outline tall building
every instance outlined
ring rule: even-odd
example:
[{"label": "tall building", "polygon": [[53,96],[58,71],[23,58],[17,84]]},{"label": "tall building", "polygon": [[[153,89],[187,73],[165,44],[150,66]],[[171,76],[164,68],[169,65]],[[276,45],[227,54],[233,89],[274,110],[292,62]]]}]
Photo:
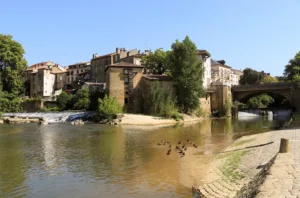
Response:
[{"label": "tall building", "polygon": [[210,56],[211,56],[209,52],[205,50],[198,50],[198,52],[197,54],[199,59],[202,61],[203,65],[204,72],[203,73],[203,86],[205,89],[209,87],[211,83],[211,60]]},{"label": "tall building", "polygon": [[91,81],[94,82],[101,83],[105,83],[105,72],[106,66],[115,64],[116,63],[120,62],[120,60],[126,57],[134,55],[138,53],[135,49],[127,51],[125,48],[116,48],[116,51],[112,53],[100,56],[96,55],[98,54],[93,54],[93,56],[91,62]]},{"label": "tall building", "polygon": [[27,69],[25,70],[24,75],[26,76],[30,83],[30,97],[41,97],[45,99],[51,99],[52,96],[55,96],[60,94],[63,88],[67,81],[67,73],[66,69],[57,64],[53,64],[55,63],[48,61],[50,62],[44,62],[33,65]]}]

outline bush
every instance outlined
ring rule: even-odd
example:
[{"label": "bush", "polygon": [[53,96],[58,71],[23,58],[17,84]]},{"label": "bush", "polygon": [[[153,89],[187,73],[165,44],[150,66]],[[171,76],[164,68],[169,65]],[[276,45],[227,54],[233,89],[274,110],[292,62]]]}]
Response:
[{"label": "bush", "polygon": [[98,111],[99,115],[100,115],[104,118],[109,119],[113,119],[117,114],[122,112],[122,108],[116,99],[112,97],[105,95],[105,97],[103,99],[99,98],[98,101]]},{"label": "bush", "polygon": [[224,110],[223,114],[224,112],[224,116],[231,116],[232,107],[232,103],[231,100],[228,99],[225,101]]},{"label": "bush", "polygon": [[74,104],[73,109],[78,110],[88,110],[90,105],[90,92],[88,88],[82,88],[84,89],[79,89],[76,93],[74,97]]},{"label": "bush", "polygon": [[0,95],[0,111],[3,112],[19,112],[23,110],[21,105],[22,101],[22,99],[12,94],[4,93],[2,92]]},{"label": "bush", "polygon": [[200,105],[199,105],[195,112],[196,116],[199,117],[205,117],[206,115],[204,111],[203,110]]},{"label": "bush", "polygon": [[65,110],[68,104],[72,100],[72,96],[69,94],[63,91],[58,97],[57,95],[57,104],[60,109],[61,110]]},{"label": "bush", "polygon": [[173,101],[173,96],[171,92],[169,91],[163,90],[160,86],[158,82],[154,82],[151,87],[151,88],[148,100],[148,106],[150,110],[150,114],[158,116],[160,116],[168,118],[173,118],[177,120],[181,118],[179,111],[174,100]]},{"label": "bush", "polygon": [[260,94],[260,95],[253,97],[248,100],[247,104],[249,108],[265,108],[267,107],[274,102],[274,99],[270,96],[266,94]]},{"label": "bush", "polygon": [[4,117],[3,116],[3,112],[0,112],[0,118]]}]

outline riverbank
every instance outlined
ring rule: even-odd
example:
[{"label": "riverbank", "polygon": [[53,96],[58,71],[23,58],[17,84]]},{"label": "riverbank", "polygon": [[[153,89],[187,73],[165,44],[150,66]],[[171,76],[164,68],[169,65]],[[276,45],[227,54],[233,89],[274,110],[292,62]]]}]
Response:
[{"label": "riverbank", "polygon": [[197,122],[201,120],[202,120],[202,118],[190,116],[185,114],[183,114],[183,120],[175,121],[177,120],[153,116],[137,114],[123,114],[120,124],[127,125],[173,125],[177,123],[188,122]]},{"label": "riverbank", "polygon": [[[292,129],[287,130],[273,131],[261,134],[245,136],[237,140],[223,152],[216,155],[206,175],[202,180],[202,185],[197,187],[193,187],[193,191],[200,197],[254,197],[258,192],[261,185],[264,181],[266,175],[277,156],[279,150],[280,138],[289,138],[294,144],[299,146],[292,146],[292,150],[300,147],[300,129]],[[295,154],[299,152],[295,152]]]}]

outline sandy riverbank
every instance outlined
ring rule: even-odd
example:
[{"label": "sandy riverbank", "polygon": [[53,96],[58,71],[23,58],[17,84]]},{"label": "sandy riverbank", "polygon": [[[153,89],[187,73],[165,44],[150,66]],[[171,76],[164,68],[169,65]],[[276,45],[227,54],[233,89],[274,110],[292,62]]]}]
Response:
[{"label": "sandy riverbank", "polygon": [[202,120],[202,118],[194,117],[187,115],[184,114],[183,116],[183,120],[177,121],[173,119],[168,119],[160,117],[151,116],[147,115],[135,114],[124,114],[122,118],[122,120],[120,124],[127,125],[173,125],[177,123],[188,122],[197,122],[201,120]]}]

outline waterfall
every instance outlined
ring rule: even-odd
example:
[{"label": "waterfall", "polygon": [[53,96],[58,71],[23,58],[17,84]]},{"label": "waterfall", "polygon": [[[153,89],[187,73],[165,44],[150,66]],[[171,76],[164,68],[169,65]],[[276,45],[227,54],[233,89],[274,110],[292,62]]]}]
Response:
[{"label": "waterfall", "polygon": [[3,116],[5,117],[14,116],[19,117],[38,118],[43,118],[46,122],[50,123],[67,122],[75,120],[84,118],[92,115],[94,113],[90,112],[74,112],[66,111],[64,112],[44,112],[26,113],[4,113]]}]

